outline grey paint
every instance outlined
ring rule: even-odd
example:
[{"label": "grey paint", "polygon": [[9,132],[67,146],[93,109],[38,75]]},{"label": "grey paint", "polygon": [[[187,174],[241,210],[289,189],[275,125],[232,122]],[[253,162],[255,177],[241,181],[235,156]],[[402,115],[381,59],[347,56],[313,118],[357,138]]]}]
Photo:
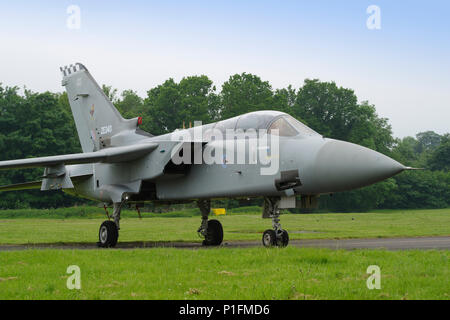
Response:
[{"label": "grey paint", "polygon": [[145,143],[135,144],[130,146],[114,147],[95,152],[45,157],[16,160],[2,161],[0,163],[0,170],[11,169],[19,169],[39,167],[47,167],[56,166],[62,164],[68,165],[69,164],[76,164],[101,162],[114,163],[127,162],[142,157],[157,148],[158,144],[148,141]]}]

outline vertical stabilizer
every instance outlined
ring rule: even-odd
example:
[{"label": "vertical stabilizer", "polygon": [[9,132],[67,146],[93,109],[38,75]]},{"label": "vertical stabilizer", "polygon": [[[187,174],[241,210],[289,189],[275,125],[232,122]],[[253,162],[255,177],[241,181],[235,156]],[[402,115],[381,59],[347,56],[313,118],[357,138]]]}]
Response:
[{"label": "vertical stabilizer", "polygon": [[103,91],[90,74],[85,66],[77,62],[76,64],[60,68],[63,75],[62,85],[66,88],[70,105],[78,133],[83,152],[91,152],[106,148],[111,146],[111,138],[121,133],[134,132],[138,125],[138,118],[130,119],[124,119],[108,98]]}]

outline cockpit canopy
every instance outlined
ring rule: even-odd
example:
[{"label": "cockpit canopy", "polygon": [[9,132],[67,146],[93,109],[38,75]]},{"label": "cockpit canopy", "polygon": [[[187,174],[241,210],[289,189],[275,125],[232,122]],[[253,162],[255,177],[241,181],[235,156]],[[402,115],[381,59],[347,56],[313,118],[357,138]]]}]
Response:
[{"label": "cockpit canopy", "polygon": [[222,121],[218,122],[214,125],[214,129],[219,129],[224,135],[227,129],[238,130],[243,130],[245,131],[250,129],[259,130],[267,130],[269,134],[277,134],[280,136],[288,137],[299,136],[309,136],[320,135],[313,130],[291,116],[285,113],[276,111],[256,111]]}]

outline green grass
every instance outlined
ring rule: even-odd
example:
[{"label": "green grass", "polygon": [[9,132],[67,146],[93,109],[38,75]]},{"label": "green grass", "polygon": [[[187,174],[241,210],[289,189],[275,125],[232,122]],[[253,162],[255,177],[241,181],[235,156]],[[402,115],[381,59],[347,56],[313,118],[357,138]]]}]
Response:
[{"label": "green grass", "polygon": [[[99,207],[91,206],[83,206],[79,207],[60,208],[52,209],[16,209],[0,210],[0,219],[95,219],[107,217],[106,216],[104,209]],[[141,212],[141,216],[146,218],[159,217],[191,217],[200,214],[199,210],[194,208],[188,208],[190,209],[176,210],[169,212],[158,213],[146,212]],[[127,209],[122,211],[122,217],[138,217],[136,210],[131,210]],[[113,212],[112,208],[108,208],[109,215]]]},{"label": "green grass", "polygon": [[[81,206],[79,207],[58,208],[50,209],[16,209],[0,210],[0,219],[77,219],[81,218],[86,219],[104,218],[106,215],[103,207],[89,206]],[[159,210],[164,209],[168,212],[146,212],[141,209],[141,217],[145,218],[166,217],[171,218],[200,216],[200,211],[196,208],[181,208],[170,210],[171,206],[164,208],[159,208]],[[256,206],[247,206],[227,210],[227,215],[254,214],[260,214],[262,209]],[[137,218],[138,214],[134,208],[132,209],[126,209],[122,210],[122,217]],[[112,208],[107,208],[110,215],[112,214]]]},{"label": "green grass", "polygon": [[[290,247],[283,249],[252,248],[248,249],[211,249],[191,250],[169,249],[101,250],[31,250],[13,252],[0,252],[0,299],[449,299],[449,251],[403,251],[393,252],[377,250],[334,251],[326,249],[302,249]],[[366,272],[368,265],[378,265],[381,269],[381,290],[370,290],[365,286],[368,276]],[[66,271],[69,265],[78,265],[81,270],[81,290],[67,290],[66,283],[68,275]]]},{"label": "green grass", "polygon": [[[282,227],[289,231],[291,239],[336,238],[392,237],[409,236],[427,236],[450,235],[450,209],[440,209],[438,210],[413,210],[365,213],[319,214],[287,214],[281,216]],[[0,219],[0,244],[48,243],[93,242],[97,241],[98,228],[105,217],[99,218],[85,219],[81,218],[55,219],[30,218],[24,219]],[[158,217],[138,219],[134,218],[125,218],[121,220],[121,229],[119,241],[125,242],[132,241],[201,241],[198,237],[196,231],[200,224],[200,217],[195,215],[191,217],[166,218]],[[234,214],[225,216],[214,217],[222,222],[225,234],[223,240],[260,240],[263,231],[271,227],[271,219],[262,219],[259,215],[251,214]]]},{"label": "green grass", "polygon": [[[449,250],[418,251],[355,250],[351,251],[287,247],[268,249],[262,247],[241,249],[237,248],[182,249],[164,248],[123,250],[105,249],[83,250],[42,250],[0,251],[0,299],[371,299],[449,299]],[[450,209],[434,210],[381,211],[369,213],[282,215],[282,226],[289,231],[292,239],[418,236],[450,235]],[[0,220],[0,244],[96,242],[99,224],[104,220],[94,209],[82,218],[71,215],[59,219],[30,218],[29,214],[16,219],[3,216]],[[195,233],[201,221],[196,211],[179,211],[180,218],[172,218],[150,215],[143,219],[131,218],[135,213],[127,212],[123,220],[119,241],[201,241]],[[254,209],[244,213],[236,212],[218,218],[224,226],[225,240],[260,240],[262,231],[271,227],[270,220],[262,219]],[[82,290],[70,290],[65,286],[68,276],[66,272],[68,265],[78,265],[81,269]],[[366,286],[368,265],[378,265],[381,269],[381,290],[369,290]]]}]

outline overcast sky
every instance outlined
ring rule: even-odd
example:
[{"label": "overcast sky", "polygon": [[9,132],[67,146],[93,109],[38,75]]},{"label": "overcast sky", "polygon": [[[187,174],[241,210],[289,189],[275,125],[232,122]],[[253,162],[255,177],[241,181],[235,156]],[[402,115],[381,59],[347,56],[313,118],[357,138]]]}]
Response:
[{"label": "overcast sky", "polygon": [[[366,100],[375,105],[380,116],[389,118],[395,136],[402,137],[431,129],[439,133],[450,132],[450,1],[367,1],[363,0],[327,1],[248,1],[242,0],[210,1],[29,1],[0,1],[0,82],[4,85],[26,87],[35,91],[62,91],[59,67],[76,62],[84,63],[99,83],[111,85],[121,90],[132,89],[144,97],[147,90],[172,77],[178,82],[183,76],[205,74],[219,87],[233,74],[245,72],[253,73],[270,82],[275,89],[291,85],[298,88],[306,78],[317,78],[323,81],[335,81],[338,85],[354,89],[360,101]],[[370,20],[373,26],[375,21],[380,21],[380,29],[369,29],[366,22],[371,15],[366,10],[371,4],[380,7],[381,20]],[[76,30],[76,15],[66,13],[71,4],[80,8],[80,28]]]}]

